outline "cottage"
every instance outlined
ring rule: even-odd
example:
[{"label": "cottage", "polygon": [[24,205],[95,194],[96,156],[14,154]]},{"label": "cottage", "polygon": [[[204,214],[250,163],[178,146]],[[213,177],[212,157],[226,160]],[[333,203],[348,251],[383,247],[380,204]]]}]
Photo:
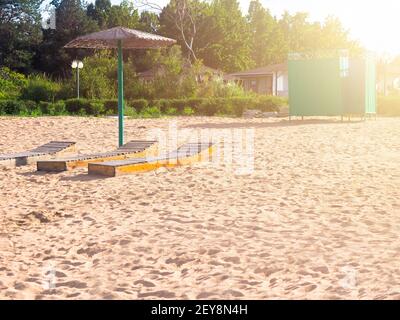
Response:
[{"label": "cottage", "polygon": [[227,75],[226,79],[227,78],[232,79],[237,83],[243,86],[245,90],[253,91],[259,94],[279,96],[288,97],[288,70],[287,63],[282,64],[276,64],[250,70],[238,72]]}]

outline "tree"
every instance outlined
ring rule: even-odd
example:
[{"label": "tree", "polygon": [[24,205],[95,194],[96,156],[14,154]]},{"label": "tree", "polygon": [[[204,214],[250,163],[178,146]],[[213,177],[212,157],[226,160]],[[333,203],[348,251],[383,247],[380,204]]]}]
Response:
[{"label": "tree", "polygon": [[248,17],[247,17],[251,35],[252,42],[251,55],[252,59],[257,67],[263,66],[274,63],[279,63],[285,61],[285,53],[287,52],[284,40],[282,31],[279,27],[277,20],[270,14],[269,10],[265,9],[258,0],[254,0],[250,2]]},{"label": "tree", "polygon": [[112,6],[109,12],[107,20],[107,27],[110,28],[118,26],[134,29],[140,27],[138,10],[136,8],[130,1],[123,0],[120,5],[116,5]]},{"label": "tree", "polygon": [[163,8],[155,1],[151,0],[138,0],[138,6],[149,8],[159,12],[160,30],[160,34],[176,39],[182,47],[187,55],[188,62],[192,62],[197,60],[195,48],[195,43],[198,32],[197,27],[197,23],[201,14],[202,10],[207,4],[198,0],[171,0],[167,6]]},{"label": "tree", "polygon": [[206,65],[216,68],[219,68],[227,72],[242,70],[250,67],[254,64],[251,58],[251,37],[250,30],[245,17],[242,14],[237,0],[214,0],[211,4],[211,10],[210,12],[211,18],[206,30],[200,30],[209,38],[207,47],[201,49],[199,55],[203,60]]},{"label": "tree", "polygon": [[87,10],[87,15],[93,19],[94,20],[96,20],[101,30],[108,26],[107,25],[108,19],[112,5],[110,0],[96,0],[94,4],[92,3],[88,5]]},{"label": "tree", "polygon": [[156,13],[147,11],[142,11],[140,15],[140,25],[142,30],[146,32],[153,33],[158,33],[160,28],[160,24],[159,17]]},{"label": "tree", "polygon": [[0,65],[9,66],[7,67],[27,73],[32,71],[32,64],[35,50],[41,40],[41,23],[40,6],[44,0],[0,0]]},{"label": "tree", "polygon": [[68,42],[82,35],[90,33],[99,30],[96,21],[86,15],[86,9],[80,0],[60,0],[52,3],[56,8],[56,29],[43,30],[44,38],[39,50],[38,59],[36,62],[37,69],[38,69],[54,76],[60,76],[64,77],[71,72],[70,64],[75,57],[81,58],[91,53],[87,50],[67,50],[63,48]]},{"label": "tree", "polygon": [[360,54],[362,51],[362,49],[358,43],[349,39],[349,34],[347,30],[345,30],[340,20],[336,17],[332,16],[328,16],[324,22],[322,26],[321,32],[320,47],[324,49],[345,49],[349,50],[351,54]]}]

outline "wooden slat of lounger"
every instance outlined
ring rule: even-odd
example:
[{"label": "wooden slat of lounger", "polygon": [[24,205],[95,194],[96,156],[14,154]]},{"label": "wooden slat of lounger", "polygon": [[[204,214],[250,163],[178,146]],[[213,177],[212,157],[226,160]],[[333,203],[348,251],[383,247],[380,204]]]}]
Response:
[{"label": "wooden slat of lounger", "polygon": [[22,152],[18,153],[4,155],[0,155],[0,160],[1,164],[11,165],[13,166],[26,165],[37,160],[44,159],[49,156],[57,154],[68,149],[76,144],[75,142],[65,141],[52,141],[29,151]]},{"label": "wooden slat of lounger", "polygon": [[16,158],[33,156],[42,155],[52,152],[52,153],[61,151],[68,147],[72,146],[76,143],[72,142],[68,142],[63,145],[63,147],[59,147],[56,149],[44,147],[51,144],[50,143],[43,145],[29,151],[0,155],[0,159],[5,159]]},{"label": "wooden slat of lounger", "polygon": [[0,156],[0,160],[6,160],[15,158],[20,157],[25,157],[30,155],[30,152],[20,152],[22,153],[6,154]]},{"label": "wooden slat of lounger", "polygon": [[156,169],[162,166],[174,166],[185,163],[188,163],[201,160],[201,154],[205,151],[209,150],[214,145],[211,143],[189,143],[182,146],[175,151],[164,156],[122,160],[104,162],[100,163],[89,163],[88,168],[88,174],[95,174],[112,177],[122,174],[132,173],[133,172],[148,171]]},{"label": "wooden slat of lounger", "polygon": [[145,141],[139,140],[137,141],[131,141],[114,151],[80,155],[48,161],[42,161],[38,162],[38,170],[41,171],[57,171],[55,172],[63,171],[82,166],[86,166],[89,161],[97,162],[101,162],[109,160],[115,160],[119,158],[125,158],[134,156],[136,154],[145,153],[149,151],[152,147],[156,145],[157,141]]}]

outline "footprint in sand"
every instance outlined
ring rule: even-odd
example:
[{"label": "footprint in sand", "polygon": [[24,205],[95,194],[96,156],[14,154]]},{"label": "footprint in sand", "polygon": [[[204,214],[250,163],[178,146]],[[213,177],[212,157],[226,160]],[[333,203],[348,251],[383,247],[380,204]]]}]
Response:
[{"label": "footprint in sand", "polygon": [[76,280],[72,281],[71,281],[59,283],[56,284],[56,287],[67,287],[71,288],[82,289],[87,288],[87,284],[85,282],[81,282]]},{"label": "footprint in sand", "polygon": [[140,293],[138,294],[138,298],[156,297],[159,298],[167,299],[171,299],[176,297],[175,293],[169,291],[163,290],[159,291],[157,291],[144,293]]},{"label": "footprint in sand", "polygon": [[231,296],[235,298],[243,297],[245,295],[242,292],[234,290],[230,289],[232,290],[227,290],[223,292],[223,295]]},{"label": "footprint in sand", "polygon": [[318,272],[324,274],[329,274],[329,269],[325,266],[320,266],[322,267],[318,267],[312,268],[313,271]]},{"label": "footprint in sand", "polygon": [[136,285],[140,284],[144,286],[145,287],[155,287],[155,284],[149,281],[143,280],[137,280],[139,281],[135,281],[134,284]]}]

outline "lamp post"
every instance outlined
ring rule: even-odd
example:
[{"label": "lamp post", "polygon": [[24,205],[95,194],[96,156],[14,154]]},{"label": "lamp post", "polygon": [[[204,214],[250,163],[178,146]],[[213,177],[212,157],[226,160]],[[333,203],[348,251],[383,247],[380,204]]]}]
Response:
[{"label": "lamp post", "polygon": [[77,97],[79,100],[80,96],[80,92],[79,87],[80,87],[79,74],[79,70],[83,68],[83,62],[78,60],[74,60],[72,63],[71,67],[74,69],[76,69],[77,75]]}]

